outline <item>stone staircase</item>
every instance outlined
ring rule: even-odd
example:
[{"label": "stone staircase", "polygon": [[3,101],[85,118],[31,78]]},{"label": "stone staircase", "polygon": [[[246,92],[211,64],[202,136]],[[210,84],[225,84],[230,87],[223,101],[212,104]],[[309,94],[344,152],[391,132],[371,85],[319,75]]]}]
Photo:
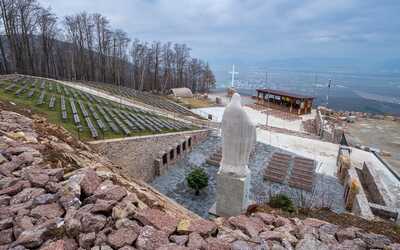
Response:
[{"label": "stone staircase", "polygon": [[295,156],[295,158],[288,154],[280,153],[277,152],[272,155],[264,174],[264,179],[270,181],[289,185],[290,187],[302,189],[306,191],[311,192],[313,187],[313,183],[315,174],[315,161],[310,159]]},{"label": "stone staircase", "polygon": [[286,177],[288,173],[291,156],[287,154],[279,153],[274,153],[265,172],[264,177],[264,179],[274,182],[282,183],[282,185],[285,181]]},{"label": "stone staircase", "polygon": [[294,157],[293,164],[293,169],[292,167],[291,175],[288,181],[289,186],[302,189],[310,192],[312,191],[313,183],[315,172],[315,161],[310,159],[298,157]]},{"label": "stone staircase", "polygon": [[210,157],[210,158],[206,160],[206,163],[213,166],[218,167],[220,166],[220,163],[222,159],[222,148],[218,148]]}]

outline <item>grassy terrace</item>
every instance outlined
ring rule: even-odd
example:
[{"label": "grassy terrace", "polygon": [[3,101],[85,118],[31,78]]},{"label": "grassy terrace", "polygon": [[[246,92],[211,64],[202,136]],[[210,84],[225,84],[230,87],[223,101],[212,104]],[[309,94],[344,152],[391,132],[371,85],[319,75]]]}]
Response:
[{"label": "grassy terrace", "polygon": [[[31,109],[35,113],[39,113],[47,118],[50,122],[61,125],[75,136],[79,137],[83,140],[89,140],[118,138],[128,136],[136,136],[163,133],[190,130],[195,128],[181,122],[158,116],[152,113],[135,108],[129,107],[91,95],[82,91],[51,81],[45,81],[33,78],[26,77],[10,80],[6,80],[0,81],[0,100],[12,102],[19,106]],[[64,113],[64,119],[62,113],[62,96],[65,100]]]},{"label": "grassy terrace", "polygon": [[190,116],[194,116],[198,118],[203,119],[202,117],[197,115],[189,110],[181,107],[185,105],[180,105],[176,103],[173,99],[169,98],[160,95],[149,93],[151,92],[138,91],[131,88],[118,86],[110,84],[104,83],[86,82],[81,85],[86,85],[96,89],[102,90],[108,93],[118,96],[122,96],[129,99],[139,102],[171,112],[178,114]]}]

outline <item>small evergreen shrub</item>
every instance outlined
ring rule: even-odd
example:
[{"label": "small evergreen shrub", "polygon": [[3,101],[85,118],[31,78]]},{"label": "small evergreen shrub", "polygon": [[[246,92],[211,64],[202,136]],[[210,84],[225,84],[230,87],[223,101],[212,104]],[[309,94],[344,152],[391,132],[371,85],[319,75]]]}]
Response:
[{"label": "small evergreen shrub", "polygon": [[283,210],[284,211],[289,212],[291,213],[295,211],[295,208],[292,200],[287,196],[283,194],[280,194],[272,196],[269,202],[269,205],[274,208],[279,208]]},{"label": "small evergreen shrub", "polygon": [[196,169],[192,170],[186,178],[187,182],[189,187],[195,190],[195,194],[198,195],[199,195],[201,189],[202,189],[208,186],[208,176],[206,172],[201,168],[194,168]]}]

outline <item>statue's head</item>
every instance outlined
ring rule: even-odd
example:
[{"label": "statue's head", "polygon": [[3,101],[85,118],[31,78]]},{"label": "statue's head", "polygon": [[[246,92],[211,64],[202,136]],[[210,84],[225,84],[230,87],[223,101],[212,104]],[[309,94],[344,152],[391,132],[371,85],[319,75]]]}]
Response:
[{"label": "statue's head", "polygon": [[241,105],[241,98],[239,94],[238,93],[234,93],[236,94],[233,94],[230,104],[230,106],[235,107],[239,107],[240,109]]}]

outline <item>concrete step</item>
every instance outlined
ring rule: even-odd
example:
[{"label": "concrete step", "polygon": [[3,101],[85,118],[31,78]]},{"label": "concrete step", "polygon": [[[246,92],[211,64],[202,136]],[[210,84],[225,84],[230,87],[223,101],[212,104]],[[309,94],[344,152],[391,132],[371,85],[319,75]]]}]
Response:
[{"label": "concrete step", "polygon": [[272,164],[285,166],[289,166],[289,162],[287,161],[279,161],[273,159],[269,162],[270,166]]},{"label": "concrete step", "polygon": [[282,173],[287,174],[288,170],[288,168],[283,168],[279,166],[270,165],[270,167],[269,165],[266,171],[270,171]]},{"label": "concrete step", "polygon": [[315,172],[314,170],[305,169],[293,167],[295,168],[292,169],[292,173],[298,173],[305,174],[309,175],[314,176]]},{"label": "concrete step", "polygon": [[285,179],[278,176],[268,175],[264,175],[264,179],[267,180],[274,182],[283,183],[284,183],[284,181]]},{"label": "concrete step", "polygon": [[211,159],[207,159],[206,162],[207,164],[218,167],[220,166],[220,161],[215,161]]},{"label": "concrete step", "polygon": [[212,155],[209,159],[220,162],[222,159],[223,158],[218,156]]},{"label": "concrete step", "polygon": [[265,174],[269,174],[283,176],[284,178],[287,174],[287,172],[280,171],[275,169],[267,169],[265,172]]},{"label": "concrete step", "polygon": [[308,179],[306,179],[299,177],[295,176],[291,176],[289,180],[290,182],[295,183],[300,183],[306,185],[312,185],[313,183],[313,181]]},{"label": "concrete step", "polygon": [[314,168],[315,164],[313,163],[309,163],[294,161],[293,164],[295,166],[299,166],[311,168]]},{"label": "concrete step", "polygon": [[310,181],[312,182],[312,181],[314,177],[313,175],[305,174],[297,172],[292,172],[291,175],[291,177],[298,178],[299,178]]}]

